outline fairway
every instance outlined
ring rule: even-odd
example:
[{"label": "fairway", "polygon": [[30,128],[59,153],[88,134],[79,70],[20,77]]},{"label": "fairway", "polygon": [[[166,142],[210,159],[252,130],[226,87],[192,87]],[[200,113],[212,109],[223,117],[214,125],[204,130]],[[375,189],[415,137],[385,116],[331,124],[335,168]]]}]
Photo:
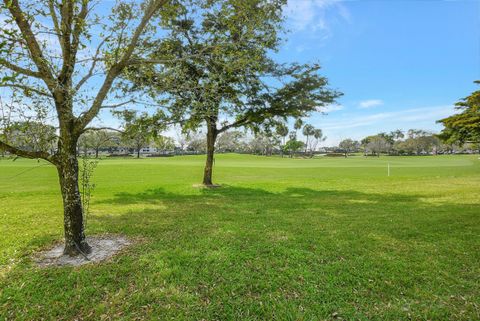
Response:
[{"label": "fairway", "polygon": [[[56,169],[47,163],[24,159],[0,161],[0,320],[77,319],[99,320],[166,319],[204,320],[328,320],[471,320],[480,319],[480,162],[478,155],[399,157],[368,157],[295,159],[231,154],[216,155],[214,181],[223,187],[216,189],[196,188],[192,186],[201,182],[205,156],[179,156],[166,158],[122,159],[100,159],[93,181],[96,185],[86,223],[86,236],[109,233],[125,235],[138,242],[123,253],[106,262],[77,268],[37,268],[30,258],[34,252],[50,246],[63,238],[63,213]],[[392,174],[387,176],[388,163]]]}]

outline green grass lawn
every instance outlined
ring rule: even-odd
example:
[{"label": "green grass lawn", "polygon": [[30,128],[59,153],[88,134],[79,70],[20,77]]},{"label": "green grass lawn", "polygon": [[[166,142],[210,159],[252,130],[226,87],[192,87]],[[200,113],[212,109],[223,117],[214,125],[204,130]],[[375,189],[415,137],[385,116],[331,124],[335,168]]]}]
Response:
[{"label": "green grass lawn", "polygon": [[[211,320],[311,320],[335,319],[360,320],[480,320],[480,160],[477,156],[451,156],[294,159],[240,155],[217,155],[214,180],[224,187],[211,190],[191,187],[201,181],[204,156],[192,156],[155,159],[115,159],[101,160],[95,174],[96,189],[92,198],[91,212],[87,220],[87,234],[120,233],[140,240],[138,244],[108,262],[76,268],[36,268],[31,259],[32,253],[62,239],[62,210],[55,168],[29,160],[0,160],[0,320],[79,319],[99,320],[166,319]],[[387,163],[391,164],[391,176],[387,178]]]}]

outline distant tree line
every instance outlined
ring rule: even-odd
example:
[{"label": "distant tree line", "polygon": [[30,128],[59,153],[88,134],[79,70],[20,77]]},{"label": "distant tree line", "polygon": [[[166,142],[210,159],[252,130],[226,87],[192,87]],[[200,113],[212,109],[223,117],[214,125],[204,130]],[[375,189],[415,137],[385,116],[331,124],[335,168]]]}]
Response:
[{"label": "distant tree line", "polygon": [[346,158],[349,153],[362,153],[366,156],[380,156],[381,154],[394,155],[424,155],[445,154],[471,152],[479,151],[480,145],[477,143],[463,143],[452,141],[443,141],[440,136],[431,132],[419,129],[411,129],[407,131],[397,130],[387,133],[384,132],[366,137],[359,141],[351,139],[345,139],[340,142],[338,148],[334,149],[336,152],[343,153]]},{"label": "distant tree line", "polygon": [[[406,131],[396,130],[388,133],[384,132],[366,137],[358,141],[348,138],[341,141],[338,146],[332,146],[319,148],[319,144],[326,139],[321,129],[297,120],[291,131],[284,123],[280,123],[272,130],[261,131],[254,133],[237,130],[233,130],[222,132],[215,141],[215,150],[219,153],[240,153],[269,156],[275,155],[293,157],[297,156],[311,157],[319,153],[326,153],[330,155],[347,156],[356,153],[361,153],[365,156],[396,155],[423,155],[480,152],[480,144],[472,142],[460,144],[459,142],[443,141],[441,136],[425,130],[411,129]],[[178,133],[176,138],[163,135],[153,132],[149,126],[142,127],[141,122],[126,124],[123,131],[105,128],[87,131],[80,136],[77,148],[77,155],[94,157],[107,156],[155,156],[201,154],[206,154],[208,149],[207,138],[201,131],[191,131],[187,133]],[[56,144],[52,137],[56,137],[54,127],[37,123],[16,122],[9,127],[9,131],[4,133],[7,140],[28,151],[47,150],[55,152]],[[297,134],[301,131],[304,139],[299,139]]]}]

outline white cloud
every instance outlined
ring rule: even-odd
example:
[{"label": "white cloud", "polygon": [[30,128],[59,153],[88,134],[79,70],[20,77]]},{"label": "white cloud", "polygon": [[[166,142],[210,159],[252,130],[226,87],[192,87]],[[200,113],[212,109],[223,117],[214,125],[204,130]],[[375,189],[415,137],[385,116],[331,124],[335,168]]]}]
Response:
[{"label": "white cloud", "polygon": [[391,112],[386,112],[363,116],[349,117],[348,119],[331,122],[324,122],[321,126],[322,128],[335,130],[372,126],[378,127],[379,131],[385,130],[376,125],[378,124],[387,126],[391,124],[396,125],[396,124],[401,125],[411,123],[411,127],[415,127],[415,122],[428,121],[434,126],[436,120],[446,117],[454,112],[454,107],[449,105],[445,105],[443,106],[437,106],[420,108],[416,108]]},{"label": "white cloud", "polygon": [[[323,37],[330,35],[329,24],[331,18],[339,17],[343,20],[348,21],[351,19],[349,11],[342,4],[340,0],[288,0],[285,11],[290,28],[294,31],[299,31],[308,30],[309,32],[322,30],[325,33]],[[331,14],[333,12],[336,14]]]},{"label": "white cloud", "polygon": [[382,100],[378,99],[372,99],[368,100],[365,100],[360,102],[359,104],[359,108],[362,109],[367,109],[376,107],[380,106],[384,104]]},{"label": "white cloud", "polygon": [[440,130],[442,126],[436,123],[437,120],[449,116],[455,112],[454,106],[450,105],[440,105],[418,108],[414,108],[388,112],[377,113],[369,115],[351,114],[335,116],[335,120],[328,120],[329,116],[312,119],[310,123],[316,127],[321,128],[328,138],[323,146],[332,146],[336,145],[343,139],[350,138],[359,140],[367,136],[382,132],[387,132],[398,129],[405,130],[412,128],[419,128],[435,132]]}]

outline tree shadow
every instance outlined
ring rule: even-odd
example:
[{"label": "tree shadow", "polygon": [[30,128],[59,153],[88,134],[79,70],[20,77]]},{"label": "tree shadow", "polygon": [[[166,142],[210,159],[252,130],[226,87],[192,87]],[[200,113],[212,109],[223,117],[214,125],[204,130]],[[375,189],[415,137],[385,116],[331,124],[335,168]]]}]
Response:
[{"label": "tree shadow", "polygon": [[[140,210],[132,209],[120,215],[93,215],[93,219],[101,225],[121,231],[125,228],[129,230],[134,229],[136,233],[154,232],[160,225],[166,229],[172,226],[180,227],[181,223],[194,228],[217,226],[216,224],[236,221],[240,227],[255,226],[261,222],[274,222],[276,226],[285,225],[299,225],[293,229],[314,228],[316,223],[348,231],[347,227],[354,229],[364,224],[382,233],[389,232],[393,238],[413,227],[417,231],[426,226],[424,233],[432,231],[431,226],[437,221],[440,226],[448,221],[453,224],[459,223],[452,217],[448,217],[443,214],[462,208],[462,204],[437,205],[424,201],[430,196],[419,194],[402,194],[366,193],[354,190],[317,190],[300,187],[289,187],[282,191],[274,192],[259,188],[232,186],[225,186],[220,189],[200,189],[191,194],[176,193],[162,188],[149,189],[139,193],[124,192],[115,194],[113,198],[98,201],[93,204],[108,204],[122,207],[128,205],[146,205]],[[406,233],[412,238],[415,234],[411,232]],[[307,227],[303,223],[314,224]],[[157,208],[150,205],[162,205]]]},{"label": "tree shadow", "polygon": [[[127,317],[161,315],[172,317],[178,316],[214,319],[229,319],[233,316],[252,316],[258,319],[274,319],[279,316],[291,315],[295,318],[329,318],[333,312],[340,311],[349,319],[362,318],[379,307],[379,315],[387,316],[391,311],[393,320],[406,316],[403,302],[407,302],[415,319],[425,312],[421,302],[429,302],[442,295],[448,296],[460,293],[467,297],[477,290],[470,287],[474,275],[461,270],[470,264],[475,267],[475,255],[451,257],[451,253],[472,252],[475,245],[470,239],[475,232],[475,219],[478,208],[464,204],[432,204],[426,195],[367,193],[354,190],[318,190],[300,187],[291,187],[280,191],[234,186],[226,186],[220,189],[202,189],[181,193],[162,188],[149,189],[138,193],[120,192],[110,198],[94,201],[92,208],[106,206],[115,213],[91,213],[89,235],[105,232],[145,237],[145,241],[109,262],[77,269],[68,268],[40,270],[27,268],[29,264],[15,267],[7,279],[0,280],[5,289],[0,295],[0,307],[6,297],[4,307],[11,310],[22,308],[22,302],[29,302],[31,316],[62,314],[68,308],[97,316],[107,313],[125,312]],[[463,301],[456,306],[446,306],[444,317],[453,311],[465,309]],[[305,311],[298,315],[298,306],[305,307]],[[435,287],[441,276],[441,290]],[[449,271],[449,278],[442,276],[443,271]],[[57,294],[59,288],[70,289]],[[45,296],[37,293],[57,293]],[[356,305],[358,310],[347,308]]]}]

